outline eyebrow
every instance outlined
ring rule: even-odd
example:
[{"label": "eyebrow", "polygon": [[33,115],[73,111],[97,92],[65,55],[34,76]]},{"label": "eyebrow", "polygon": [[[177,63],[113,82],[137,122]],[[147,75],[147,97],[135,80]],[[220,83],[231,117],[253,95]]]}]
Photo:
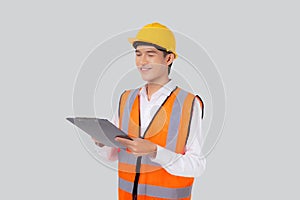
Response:
[{"label": "eyebrow", "polygon": [[157,51],[152,50],[148,50],[148,51],[145,52],[148,53],[153,53],[157,54]]},{"label": "eyebrow", "polygon": [[[153,53],[157,54],[157,51],[153,50],[146,50],[146,53]],[[141,53],[141,51],[139,50],[135,50],[136,53]]]}]

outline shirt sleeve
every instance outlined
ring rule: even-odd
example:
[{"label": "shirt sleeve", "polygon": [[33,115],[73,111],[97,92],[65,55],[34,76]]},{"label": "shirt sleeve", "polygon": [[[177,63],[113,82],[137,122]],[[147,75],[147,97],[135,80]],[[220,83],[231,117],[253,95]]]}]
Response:
[{"label": "shirt sleeve", "polygon": [[[97,145],[95,145],[96,151],[101,157],[109,161],[116,161],[118,158],[118,148],[105,146],[101,147],[100,147]],[[118,116],[118,112],[115,112],[111,121],[114,125],[118,127],[119,121]],[[101,142],[100,140],[99,142]]]},{"label": "shirt sleeve", "polygon": [[187,141],[185,154],[184,155],[176,153],[167,149],[157,145],[157,153],[155,158],[149,158],[154,162],[159,164],[167,171],[171,174],[179,176],[192,177],[198,177],[205,171],[206,165],[206,160],[202,153],[202,145],[204,140],[204,136],[202,134],[202,110],[200,106],[200,102],[196,99],[193,105],[193,111],[191,121],[189,137]]}]

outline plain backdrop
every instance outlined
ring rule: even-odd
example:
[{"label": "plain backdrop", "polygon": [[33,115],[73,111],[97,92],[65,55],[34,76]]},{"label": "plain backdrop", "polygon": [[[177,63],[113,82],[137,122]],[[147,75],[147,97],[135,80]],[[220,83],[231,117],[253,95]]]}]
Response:
[{"label": "plain backdrop", "polygon": [[299,199],[299,132],[299,96],[299,48],[300,43],[299,36],[299,6],[297,1],[258,0],[246,1],[231,0],[227,1],[119,1],[114,0],[106,1],[0,1],[0,86],[1,90],[0,107],[1,132],[0,147],[0,199],[12,200],[23,199],[37,200],[42,199],[90,199],[117,199],[117,179],[116,172],[100,164],[85,150],[74,129],[64,118],[72,114],[72,95],[75,79],[82,63],[92,49],[110,37],[123,31],[137,28],[154,21],[159,21],[191,37],[205,48],[218,67],[226,88],[227,102],[226,122],[220,140],[207,159],[207,170],[196,182],[193,192],[193,199],[211,200],[218,199],[279,199]]}]

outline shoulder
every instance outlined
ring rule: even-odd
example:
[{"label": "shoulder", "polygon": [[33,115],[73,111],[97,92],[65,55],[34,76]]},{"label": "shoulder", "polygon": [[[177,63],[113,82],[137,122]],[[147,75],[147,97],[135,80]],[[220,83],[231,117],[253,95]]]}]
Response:
[{"label": "shoulder", "polygon": [[201,97],[197,94],[192,93],[186,90],[179,87],[177,88],[181,90],[179,91],[182,92],[186,95],[191,97],[192,99],[193,97],[193,101],[198,101],[200,104],[202,108],[203,102],[203,101]]},{"label": "shoulder", "polygon": [[202,109],[202,117],[203,119],[204,111],[204,103],[201,97],[199,96],[201,95],[195,94],[193,93],[188,91],[181,88],[178,88],[181,90],[179,91],[185,93],[190,101],[192,101],[193,107],[199,107],[200,109],[201,111]]},{"label": "shoulder", "polygon": [[123,100],[127,100],[129,96],[130,97],[136,97],[136,96],[138,93],[140,89],[141,88],[137,88],[133,89],[129,89],[122,92],[124,93],[121,93],[120,97],[120,101]]}]

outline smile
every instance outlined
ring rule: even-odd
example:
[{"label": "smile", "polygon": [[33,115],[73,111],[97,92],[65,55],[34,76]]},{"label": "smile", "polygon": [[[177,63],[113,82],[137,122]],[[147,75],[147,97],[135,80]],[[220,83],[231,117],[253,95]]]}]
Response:
[{"label": "smile", "polygon": [[152,68],[146,67],[141,67],[140,70],[143,71],[147,71],[151,69]]}]

